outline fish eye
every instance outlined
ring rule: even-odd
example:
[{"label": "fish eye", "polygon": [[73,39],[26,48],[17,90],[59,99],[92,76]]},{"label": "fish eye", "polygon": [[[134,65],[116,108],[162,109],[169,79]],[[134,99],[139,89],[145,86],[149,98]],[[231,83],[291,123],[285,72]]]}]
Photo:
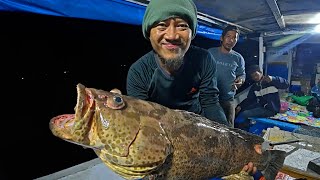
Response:
[{"label": "fish eye", "polygon": [[115,110],[123,108],[125,105],[125,103],[121,95],[115,94],[117,95],[115,95],[111,97],[110,98],[110,99],[105,102],[104,105],[107,107]]},{"label": "fish eye", "polygon": [[120,104],[124,103],[123,102],[123,101],[122,97],[116,95],[116,96],[113,97],[114,102],[119,105]]}]

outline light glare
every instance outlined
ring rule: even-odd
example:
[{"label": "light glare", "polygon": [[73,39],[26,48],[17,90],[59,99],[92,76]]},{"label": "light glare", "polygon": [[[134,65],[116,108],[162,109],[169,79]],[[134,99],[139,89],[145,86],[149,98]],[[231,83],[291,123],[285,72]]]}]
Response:
[{"label": "light glare", "polygon": [[315,28],[314,30],[316,33],[320,33],[320,24],[318,24]]},{"label": "light glare", "polygon": [[317,14],[312,18],[309,20],[309,23],[314,24],[320,24],[320,13]]}]

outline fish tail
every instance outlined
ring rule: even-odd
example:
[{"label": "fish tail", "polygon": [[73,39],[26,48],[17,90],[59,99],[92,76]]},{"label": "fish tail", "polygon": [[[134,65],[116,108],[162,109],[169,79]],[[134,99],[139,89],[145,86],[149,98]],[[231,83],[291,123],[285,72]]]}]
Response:
[{"label": "fish tail", "polygon": [[271,155],[268,163],[266,168],[261,172],[266,180],[274,180],[278,173],[278,172],[282,167],[286,156],[286,152],[285,151],[277,150],[269,150],[270,155]]}]

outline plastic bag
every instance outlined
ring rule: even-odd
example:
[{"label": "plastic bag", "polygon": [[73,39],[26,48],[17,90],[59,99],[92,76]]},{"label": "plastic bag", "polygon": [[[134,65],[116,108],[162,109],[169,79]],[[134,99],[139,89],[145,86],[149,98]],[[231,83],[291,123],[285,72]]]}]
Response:
[{"label": "plastic bag", "polygon": [[300,105],[304,106],[308,105],[309,101],[309,100],[313,98],[313,96],[298,96],[295,95],[291,96],[291,97],[293,101],[294,102]]}]

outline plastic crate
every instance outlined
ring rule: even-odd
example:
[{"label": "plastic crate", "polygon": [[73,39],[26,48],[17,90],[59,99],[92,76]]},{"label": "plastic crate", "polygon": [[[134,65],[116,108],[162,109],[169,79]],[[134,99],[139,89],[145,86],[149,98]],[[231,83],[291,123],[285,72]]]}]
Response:
[{"label": "plastic crate", "polygon": [[268,128],[278,127],[282,130],[292,132],[300,128],[300,125],[294,124],[287,122],[280,121],[267,118],[249,118],[250,120],[249,132],[256,134],[260,136],[263,136],[264,132]]}]

